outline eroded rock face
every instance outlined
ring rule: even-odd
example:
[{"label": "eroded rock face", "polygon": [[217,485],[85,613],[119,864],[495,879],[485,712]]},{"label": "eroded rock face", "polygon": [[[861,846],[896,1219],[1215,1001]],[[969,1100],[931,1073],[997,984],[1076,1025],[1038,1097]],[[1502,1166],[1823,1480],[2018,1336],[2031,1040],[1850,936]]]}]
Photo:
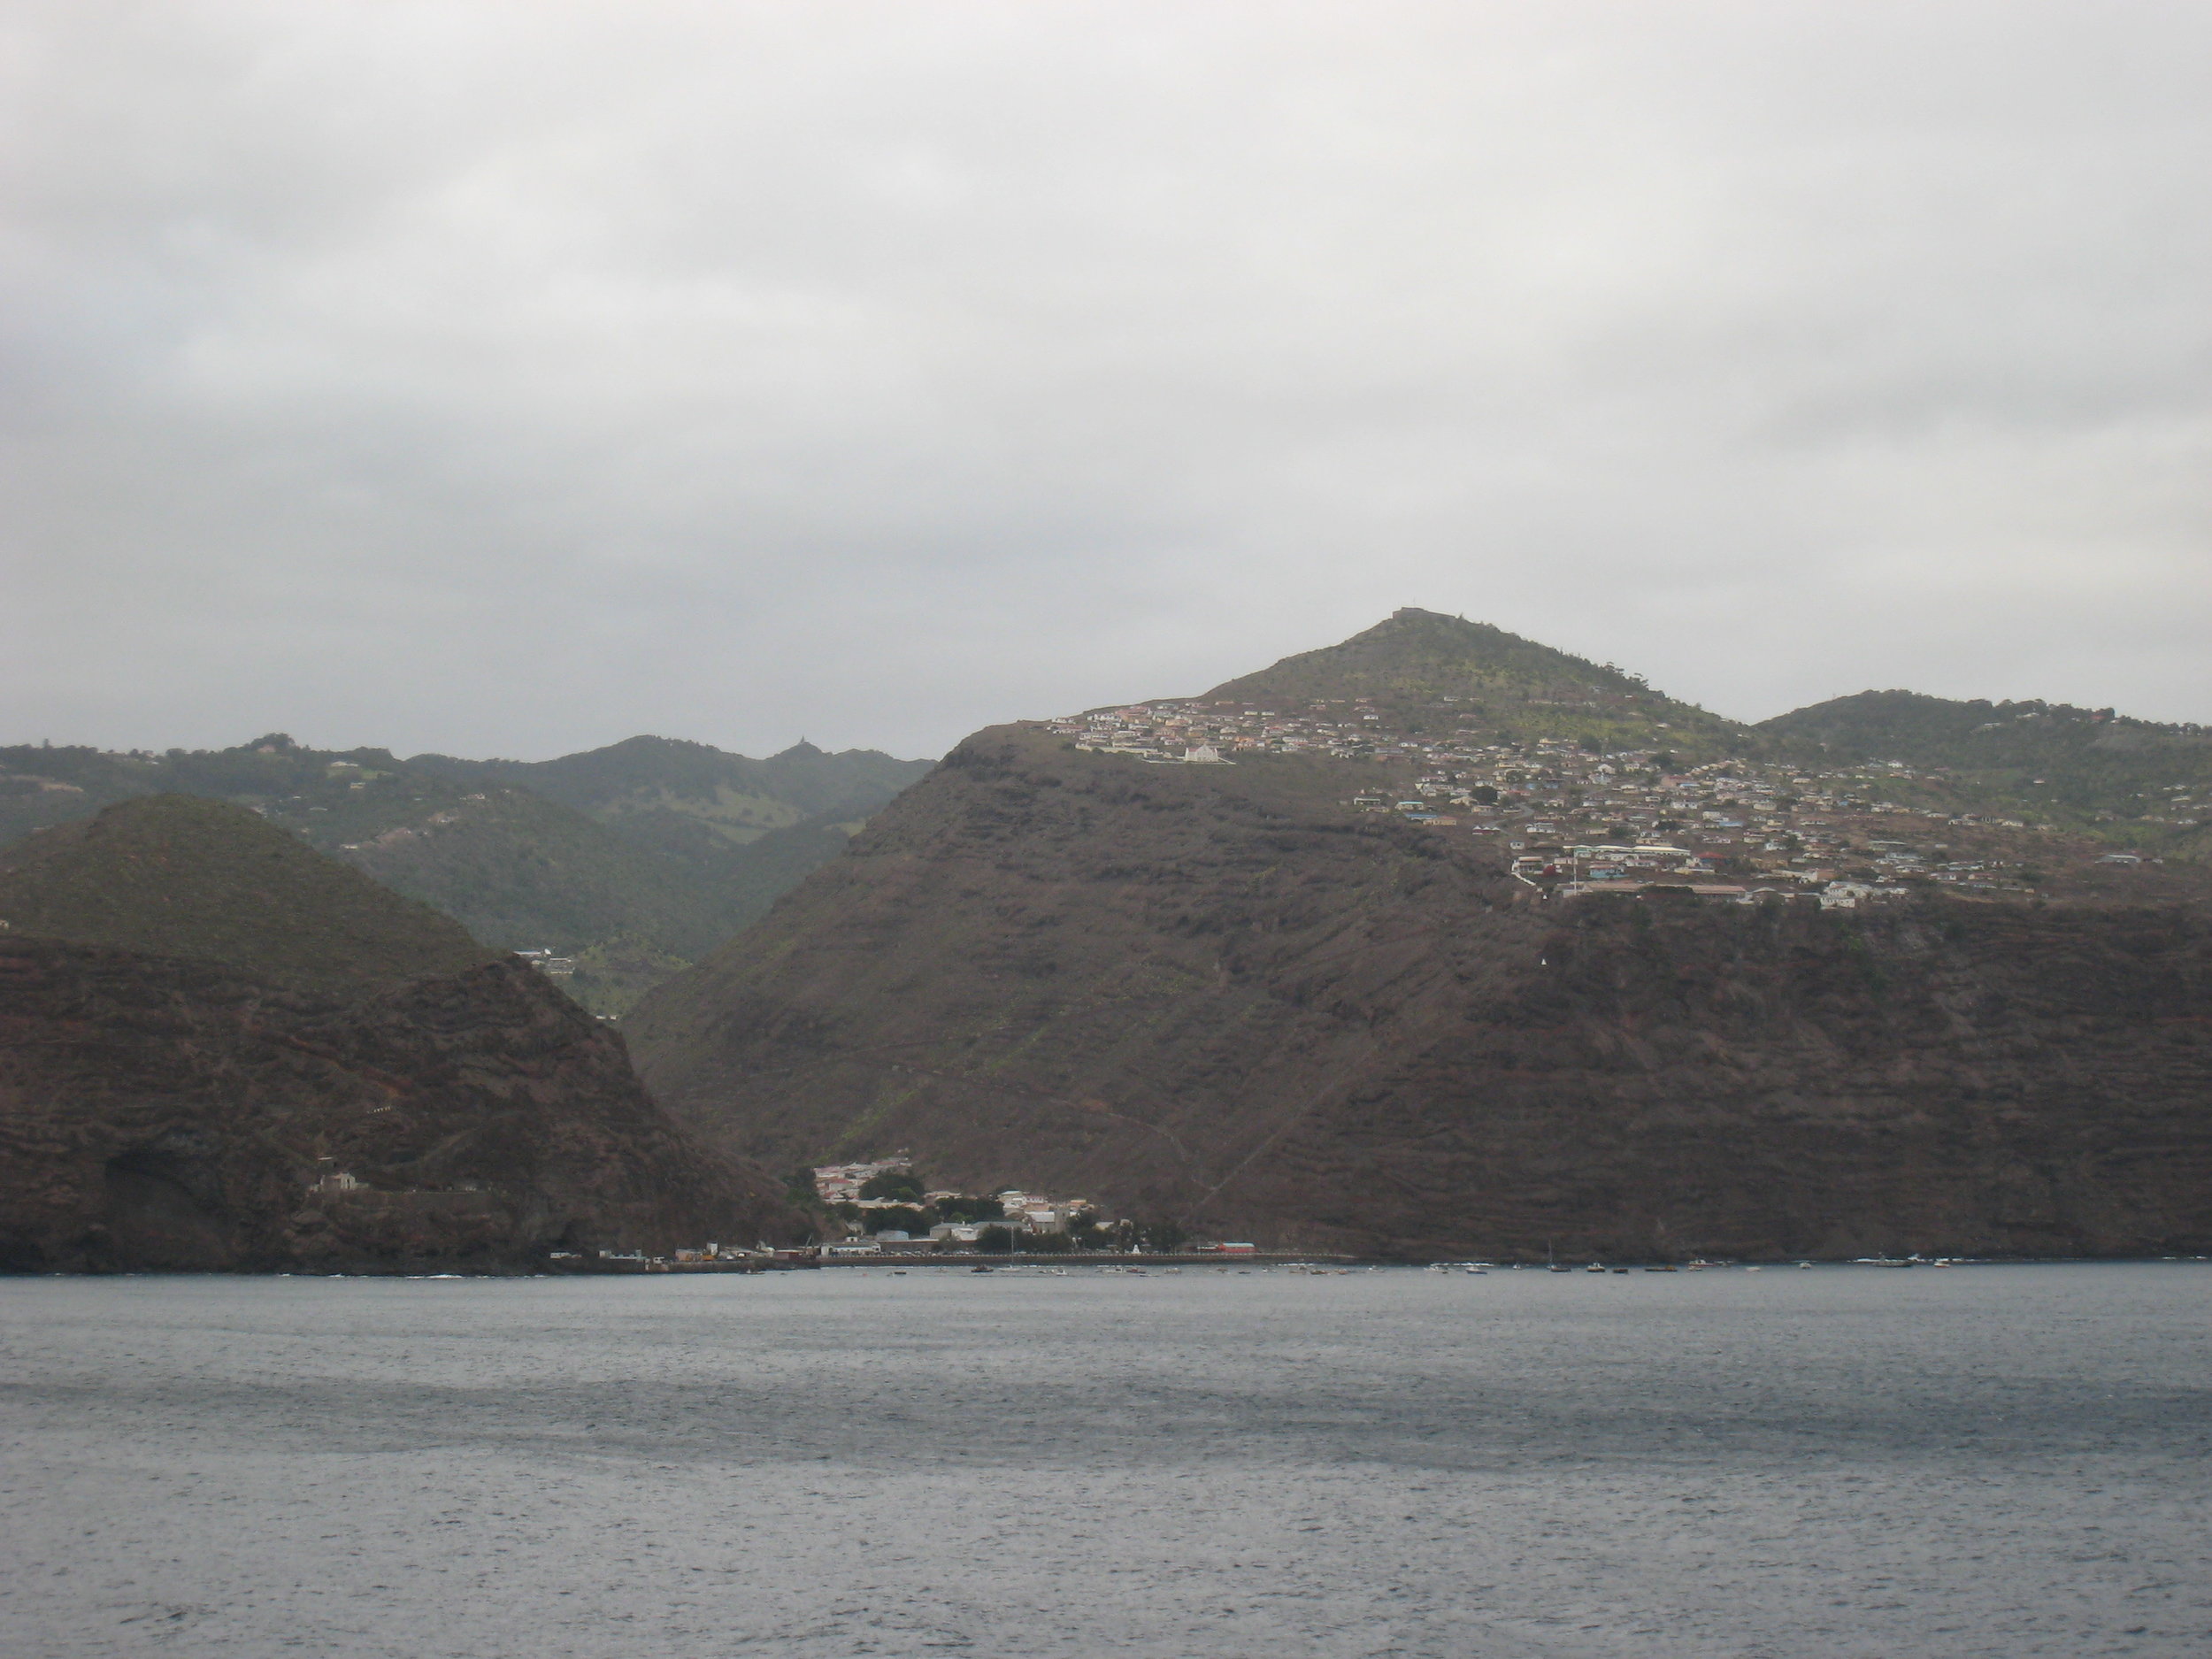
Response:
[{"label": "eroded rock face", "polygon": [[910,1148],[940,1179],[987,1190],[1018,1182],[1224,1236],[1417,1256],[1485,1252],[1591,1256],[2147,1253],[2212,1248],[2212,931],[2198,911],[1931,902],[1859,913],[1610,898],[1540,904],[1476,846],[1342,810],[1343,776],[1292,762],[1179,769],[1074,752],[1031,730],[1001,729],[973,737],[754,930],[657,994],[627,1027],[651,1086],[686,1124],[746,1154],[787,1163]]},{"label": "eroded rock face", "polygon": [[803,1225],[759,1177],[693,1142],[655,1106],[632,1076],[621,1039],[512,959],[357,997],[272,987],[227,966],[53,940],[0,937],[0,1266],[18,1271],[500,1268],[541,1264],[549,1247],[647,1248],[787,1237]]}]

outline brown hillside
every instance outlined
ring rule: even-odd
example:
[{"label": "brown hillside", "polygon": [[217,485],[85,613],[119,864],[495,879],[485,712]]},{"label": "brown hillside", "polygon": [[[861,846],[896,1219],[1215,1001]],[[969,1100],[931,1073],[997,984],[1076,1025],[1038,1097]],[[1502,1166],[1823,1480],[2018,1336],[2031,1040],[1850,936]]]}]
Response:
[{"label": "brown hillside", "polygon": [[0,1267],[14,1271],[477,1268],[543,1266],[549,1247],[631,1248],[787,1235],[803,1225],[758,1178],[693,1143],[652,1103],[634,1079],[620,1040],[512,959],[358,998],[276,988],[218,965],[48,940],[0,939]]},{"label": "brown hillside", "polygon": [[495,958],[457,923],[318,852],[242,807],[181,795],[144,796],[110,806],[90,820],[48,827],[0,853],[0,918],[12,935],[48,937],[228,964],[270,984],[362,990],[426,975],[455,973]]},{"label": "brown hillside", "polygon": [[1162,766],[1075,749],[1033,728],[997,728],[971,739],[747,935],[653,995],[627,1027],[648,1081],[677,1114],[730,1148],[778,1162],[910,1148],[939,1179],[984,1188],[1018,1181],[1221,1235],[1401,1254],[1601,1255],[2126,1252],[2212,1247],[2212,940],[2201,920],[2178,912],[1928,901],[1857,914],[1606,898],[1537,905],[1475,844],[1341,805],[1362,783],[1351,767],[1261,756],[1233,767]]},{"label": "brown hillside", "polygon": [[158,795],[113,805],[91,822],[49,828],[11,851],[0,883],[0,1268],[50,1270],[543,1265],[549,1247],[631,1247],[754,1239],[802,1225],[759,1178],[695,1145],[644,1095],[620,1040],[528,967],[481,949],[456,924],[305,847],[243,809],[208,800]]}]

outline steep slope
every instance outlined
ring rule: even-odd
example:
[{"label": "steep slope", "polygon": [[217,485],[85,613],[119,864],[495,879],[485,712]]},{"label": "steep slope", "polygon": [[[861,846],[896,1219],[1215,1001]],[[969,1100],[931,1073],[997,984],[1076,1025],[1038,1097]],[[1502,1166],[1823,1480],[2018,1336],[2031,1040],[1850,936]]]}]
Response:
[{"label": "steep slope", "polygon": [[515,949],[545,948],[569,956],[615,937],[636,937],[688,960],[704,953],[742,926],[714,881],[687,864],[637,846],[581,813],[518,788],[495,787],[329,850],[396,890],[420,899],[461,921],[480,937]]},{"label": "steep slope", "polygon": [[1741,725],[1655,692],[1639,678],[1609,664],[1596,664],[1486,625],[1409,607],[1340,644],[1291,657],[1266,669],[1223,683],[1196,701],[1240,703],[1278,703],[1287,708],[1320,702],[1365,701],[1380,715],[1384,732],[1434,730],[1452,724],[1521,740],[1548,737],[1592,740],[1609,748],[1664,747],[1695,758],[1757,749],[1759,741]]},{"label": "steep slope", "polygon": [[331,988],[362,987],[474,967],[495,958],[455,922],[305,847],[241,807],[180,795],[157,795],[119,803],[91,820],[49,828],[0,854],[0,919],[14,933],[116,946],[150,955],[196,958],[248,967],[265,983]]},{"label": "steep slope", "polygon": [[0,936],[0,1266],[18,1269],[342,1267],[542,1263],[551,1245],[650,1246],[732,1238],[799,1225],[760,1179],[689,1141],[641,1091],[619,1039],[519,962],[495,958],[449,920],[311,851],[242,808],[164,795],[114,805],[90,824],[47,829],[14,851],[0,881],[9,926]]},{"label": "steep slope", "polygon": [[1341,804],[1363,781],[1348,762],[1257,756],[1232,767],[1170,766],[1078,749],[1035,728],[999,728],[972,737],[743,938],[650,996],[628,1027],[644,1076],[673,1112],[725,1145],[778,1162],[908,1147],[944,1180],[1082,1192],[1124,1211],[1217,1233],[1406,1255],[1937,1252],[2116,1252],[2212,1245],[2212,942],[2200,915],[2085,906],[2063,911],[1935,898],[1869,914],[1620,898],[1543,903],[1485,845]]}]

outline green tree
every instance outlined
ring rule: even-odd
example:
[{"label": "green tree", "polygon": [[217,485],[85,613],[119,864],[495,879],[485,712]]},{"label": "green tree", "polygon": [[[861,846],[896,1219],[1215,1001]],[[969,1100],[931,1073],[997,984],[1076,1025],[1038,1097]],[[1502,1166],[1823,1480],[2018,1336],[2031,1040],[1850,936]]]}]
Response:
[{"label": "green tree", "polygon": [[1175,1223],[1150,1223],[1141,1225],[1139,1233],[1145,1249],[1149,1252],[1163,1253],[1173,1251],[1187,1241],[1188,1236],[1184,1228]]},{"label": "green tree", "polygon": [[996,1198],[963,1194],[939,1200],[935,1207],[940,1219],[949,1223],[971,1224],[1001,1219],[1003,1215],[1003,1208]]},{"label": "green tree", "polygon": [[921,1202],[925,1194],[919,1179],[908,1171],[890,1171],[879,1173],[862,1185],[859,1194],[863,1199]]}]

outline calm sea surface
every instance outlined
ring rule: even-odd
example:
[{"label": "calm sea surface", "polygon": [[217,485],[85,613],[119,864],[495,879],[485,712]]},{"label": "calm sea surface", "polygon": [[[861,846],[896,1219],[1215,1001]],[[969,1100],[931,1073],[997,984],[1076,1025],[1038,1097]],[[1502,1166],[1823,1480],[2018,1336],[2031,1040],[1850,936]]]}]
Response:
[{"label": "calm sea surface", "polygon": [[1817,1656],[2212,1655],[2212,1265],[2183,1263],[1657,1275],[1212,1272],[1139,1277],[840,1270],[756,1278],[536,1280],[138,1279],[0,1280],[0,1650],[11,1659],[86,1655],[666,1656],[919,1655]]}]

